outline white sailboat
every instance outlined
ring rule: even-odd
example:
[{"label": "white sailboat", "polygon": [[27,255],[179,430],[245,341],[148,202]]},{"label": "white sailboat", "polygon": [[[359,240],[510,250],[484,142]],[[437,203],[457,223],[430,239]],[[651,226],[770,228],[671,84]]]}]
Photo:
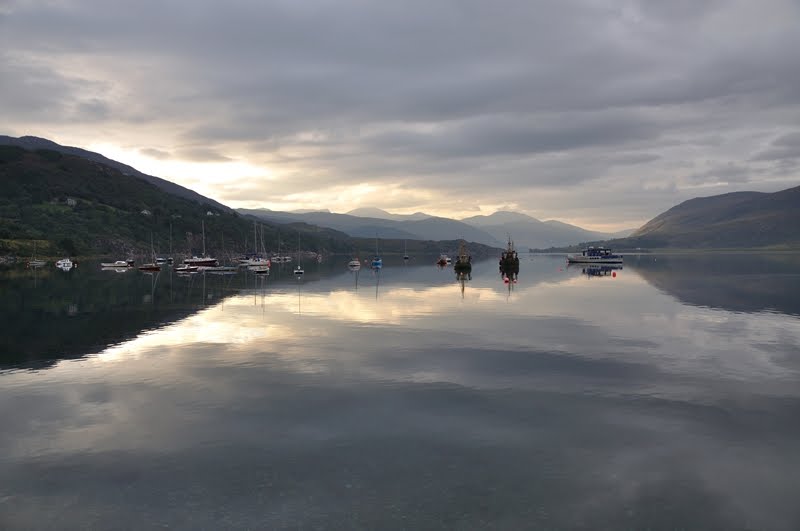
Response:
[{"label": "white sailboat", "polygon": [[201,257],[193,256],[192,258],[188,258],[184,260],[184,264],[193,266],[204,267],[214,267],[218,265],[218,260],[215,258],[207,256],[205,246],[205,240],[204,221],[202,221],[202,236],[203,256]]},{"label": "white sailboat", "polygon": [[34,251],[31,259],[27,263],[28,267],[33,268],[38,268],[44,266],[47,262],[43,260],[36,259],[36,254],[37,244],[34,239]]},{"label": "white sailboat", "polygon": [[153,241],[152,232],[151,233],[151,262],[143,264],[137,268],[140,270],[147,272],[153,272],[161,270],[161,266],[157,262],[153,245]]},{"label": "white sailboat", "polygon": [[304,269],[302,268],[301,261],[300,238],[300,234],[298,231],[298,264],[294,270],[293,272],[296,277],[299,278],[303,276],[304,274]]}]

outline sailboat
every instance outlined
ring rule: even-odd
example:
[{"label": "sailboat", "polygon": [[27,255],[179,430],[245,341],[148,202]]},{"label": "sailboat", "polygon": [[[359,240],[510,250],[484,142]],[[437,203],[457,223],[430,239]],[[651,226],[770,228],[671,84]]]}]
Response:
[{"label": "sailboat", "polygon": [[205,240],[204,221],[202,221],[202,235],[203,256],[201,257],[193,256],[192,258],[188,258],[184,260],[184,264],[192,266],[205,267],[216,267],[218,264],[218,260],[214,258],[207,256],[205,246]]},{"label": "sailboat", "polygon": [[44,266],[47,262],[43,260],[36,259],[36,248],[37,244],[34,239],[34,251],[31,259],[27,262],[27,266],[31,268],[36,268]]},{"label": "sailboat", "polygon": [[263,226],[261,227],[260,252],[256,245],[256,256],[249,260],[248,265],[248,269],[259,275],[265,275],[270,273],[271,263],[270,259],[264,257],[266,254],[263,239]]},{"label": "sailboat", "polygon": [[378,239],[376,234],[375,246],[376,244],[376,249],[375,256],[372,261],[371,263],[371,267],[378,269],[382,267],[382,259],[379,255],[378,250]]},{"label": "sailboat", "polygon": [[304,275],[304,270],[302,267],[301,263],[300,244],[300,234],[298,231],[298,264],[294,270],[293,272],[296,277],[299,278],[303,275]]},{"label": "sailboat", "polygon": [[355,270],[359,270],[361,268],[361,264],[360,260],[357,257],[350,260],[347,265],[349,269],[355,271]]},{"label": "sailboat", "polygon": [[143,264],[137,268],[142,271],[161,271],[161,266],[157,262],[154,251],[153,242],[152,231],[151,234],[151,254],[152,262]]},{"label": "sailboat", "polygon": [[407,240],[404,240],[404,253],[403,260],[408,261],[410,258],[407,252]]}]

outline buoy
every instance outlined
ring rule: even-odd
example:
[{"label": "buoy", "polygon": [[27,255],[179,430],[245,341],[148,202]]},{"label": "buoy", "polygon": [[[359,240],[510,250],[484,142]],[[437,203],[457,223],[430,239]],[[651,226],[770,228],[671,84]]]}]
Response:
[{"label": "buoy", "polygon": [[616,272],[612,272],[612,278],[616,278]]}]

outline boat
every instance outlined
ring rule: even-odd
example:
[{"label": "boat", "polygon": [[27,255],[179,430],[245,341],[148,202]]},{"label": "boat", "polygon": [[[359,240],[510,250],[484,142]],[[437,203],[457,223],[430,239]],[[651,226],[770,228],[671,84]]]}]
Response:
[{"label": "boat", "polygon": [[150,263],[146,263],[138,266],[139,271],[152,272],[161,271],[161,267],[156,261],[155,253],[154,251],[152,233],[151,234],[151,254],[152,260]]},{"label": "boat", "polygon": [[408,241],[404,240],[404,253],[403,260],[408,261],[410,258],[407,252],[407,242]]},{"label": "boat", "polygon": [[505,282],[510,282],[515,281],[519,273],[519,267],[520,261],[512,239],[511,239],[509,234],[506,250],[502,252],[499,262],[499,271]]},{"label": "boat", "polygon": [[60,260],[59,260],[55,263],[56,267],[65,271],[71,270],[74,264],[69,258],[64,258]]},{"label": "boat", "polygon": [[382,259],[379,255],[378,250],[378,239],[376,234],[375,244],[376,246],[376,250],[375,255],[371,262],[371,267],[375,269],[383,268],[382,267]]},{"label": "boat", "polygon": [[357,258],[353,258],[355,259],[350,260],[347,265],[350,270],[357,270],[361,268],[361,263],[359,259]]},{"label": "boat", "polygon": [[437,259],[436,264],[437,266],[441,267],[445,267],[448,265],[447,264],[451,263],[451,259],[446,255],[445,254],[441,254],[439,258]]},{"label": "boat", "polygon": [[194,257],[184,259],[184,264],[189,265],[201,267],[215,267],[219,265],[219,263],[217,259],[206,255],[205,242],[204,220],[202,223],[202,235],[203,257],[192,256]]},{"label": "boat", "polygon": [[181,265],[183,266],[178,266],[173,269],[178,273],[190,273],[197,272],[198,270],[198,266],[186,265]]},{"label": "boat", "polygon": [[113,268],[115,269],[120,268],[129,268],[133,266],[134,262],[133,260],[118,260],[114,262],[101,262],[101,268]]},{"label": "boat", "polygon": [[270,267],[266,265],[256,265],[254,266],[248,266],[248,270],[252,272],[257,275],[268,275],[270,272]]},{"label": "boat", "polygon": [[571,254],[567,256],[567,263],[594,263],[617,264],[623,263],[623,255],[615,254],[610,249],[603,247],[589,247],[578,254]]},{"label": "boat", "polygon": [[27,263],[27,266],[31,268],[38,268],[44,266],[47,262],[43,260],[36,259],[36,247],[37,245],[35,240],[34,242],[34,252],[31,258]]},{"label": "boat", "polygon": [[264,248],[263,239],[263,227],[262,230],[262,235],[260,249],[259,247],[258,228],[258,224],[254,221],[254,252],[252,255],[243,257],[239,259],[239,264],[242,266],[246,266],[252,269],[253,266],[260,267],[264,266],[268,268],[271,266],[271,260],[262,256]]},{"label": "boat", "polygon": [[297,251],[298,259],[298,264],[293,271],[293,273],[298,279],[304,275],[304,270],[301,264],[300,234],[298,231],[298,253]]},{"label": "boat", "polygon": [[454,265],[454,271],[458,274],[470,274],[472,267],[471,260],[472,260],[471,256],[468,254],[464,240],[461,240],[457,259]]}]

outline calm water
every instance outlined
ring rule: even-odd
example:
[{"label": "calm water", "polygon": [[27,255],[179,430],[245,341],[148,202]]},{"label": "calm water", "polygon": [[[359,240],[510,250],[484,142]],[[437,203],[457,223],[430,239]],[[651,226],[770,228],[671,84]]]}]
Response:
[{"label": "calm water", "polygon": [[800,529],[800,256],[629,256],[622,271],[590,271],[564,266],[562,257],[523,257],[518,284],[504,285],[493,261],[476,264],[472,279],[460,285],[450,270],[436,270],[432,258],[387,264],[379,276],[364,268],[357,276],[345,269],[346,258],[308,270],[302,282],[278,273],[264,279],[242,274],[233,277],[101,272],[91,263],[65,274],[50,266],[38,272],[12,268],[0,270],[3,332],[0,347],[0,529],[229,529]]}]

